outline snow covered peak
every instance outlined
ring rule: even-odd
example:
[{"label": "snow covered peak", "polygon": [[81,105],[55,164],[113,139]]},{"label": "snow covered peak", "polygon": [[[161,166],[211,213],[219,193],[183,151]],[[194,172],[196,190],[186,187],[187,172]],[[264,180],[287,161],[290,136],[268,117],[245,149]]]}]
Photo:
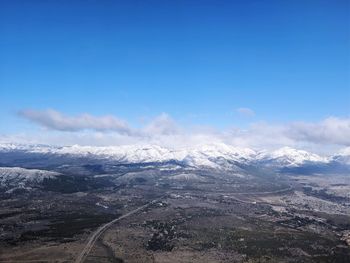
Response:
[{"label": "snow covered peak", "polygon": [[270,159],[277,161],[284,165],[293,166],[297,166],[302,164],[306,162],[328,162],[327,158],[319,156],[319,155],[302,150],[298,150],[290,147],[283,147],[268,154],[267,154]]},{"label": "snow covered peak", "polygon": [[343,148],[339,153],[336,154],[331,158],[335,161],[340,162],[345,164],[350,165],[350,147],[345,147],[347,148]]},{"label": "snow covered peak", "polygon": [[67,146],[50,152],[50,153],[61,154],[67,154],[79,156],[94,156],[104,158],[110,158],[121,161],[132,162],[147,162],[162,161],[166,161],[169,157],[170,150],[154,145],[146,145],[137,146],[133,145],[129,146],[115,146],[101,147],[81,146],[75,145],[73,146]]},{"label": "snow covered peak", "polygon": [[271,152],[265,151],[258,152],[253,149],[236,147],[222,143],[210,143],[176,150],[163,147],[156,145],[134,145],[114,146],[100,147],[75,145],[71,146],[58,147],[43,145],[27,145],[5,144],[0,144],[0,152],[17,151],[22,151],[30,153],[34,153],[58,155],[67,155],[75,157],[86,157],[108,159],[118,162],[129,163],[164,162],[175,160],[196,167],[205,166],[215,168],[220,168],[235,163],[242,163],[247,164],[261,162],[268,164],[286,166],[298,166],[308,162],[327,162],[330,160],[321,156],[302,150],[297,150],[287,146]]},{"label": "snow covered peak", "polygon": [[212,143],[214,144],[209,144],[201,145],[195,148],[190,149],[190,152],[199,154],[204,155],[210,157],[229,157],[236,160],[245,159],[249,160],[250,159],[254,158],[257,153],[254,150],[247,148],[234,147],[226,144],[220,143]]},{"label": "snow covered peak", "polygon": [[61,148],[59,147],[54,146],[39,144],[24,144],[10,143],[6,143],[8,142],[2,143],[0,141],[0,152],[17,151],[36,152],[48,152],[51,150]]}]

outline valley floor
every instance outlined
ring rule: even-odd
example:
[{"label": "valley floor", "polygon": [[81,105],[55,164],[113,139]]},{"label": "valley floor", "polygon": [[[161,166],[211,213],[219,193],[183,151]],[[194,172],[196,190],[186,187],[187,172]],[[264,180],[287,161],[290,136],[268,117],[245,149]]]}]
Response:
[{"label": "valley floor", "polygon": [[[288,179],[262,177],[261,181],[245,176],[212,175],[207,171],[176,171],[161,173],[157,171],[148,170],[120,174],[99,176],[94,178],[109,178],[115,183],[113,188],[105,186],[95,189],[65,193],[49,190],[44,188],[12,195],[3,193],[0,208],[0,262],[179,262],[348,262],[350,255],[350,205],[348,196],[350,184],[338,177],[339,182],[327,183],[323,177],[289,176]],[[96,229],[120,217],[101,232],[82,258],[77,261]]]}]

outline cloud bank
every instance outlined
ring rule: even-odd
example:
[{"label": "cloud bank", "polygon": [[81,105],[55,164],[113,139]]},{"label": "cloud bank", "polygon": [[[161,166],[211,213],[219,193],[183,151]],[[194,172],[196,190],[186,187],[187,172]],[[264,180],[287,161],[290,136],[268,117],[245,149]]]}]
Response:
[{"label": "cloud bank", "polygon": [[131,135],[133,132],[128,125],[127,122],[116,117],[111,115],[101,116],[99,117],[88,114],[82,114],[78,116],[67,116],[57,111],[50,109],[41,111],[28,109],[27,110],[23,110],[18,113],[20,116],[44,127],[55,130],[64,131],[79,131],[88,129],[92,130],[101,131],[115,131],[121,134]]},{"label": "cloud bank", "polygon": [[328,117],[320,122],[314,123],[299,122],[289,125],[287,133],[290,137],[296,140],[304,141],[308,141],[319,144],[336,144],[350,146],[350,118],[344,118]]},{"label": "cloud bank", "polygon": [[181,130],[179,126],[168,114],[164,113],[162,113],[151,121],[149,124],[144,127],[143,132],[151,136],[155,134],[168,135],[172,135],[177,134],[181,132]]},{"label": "cloud bank", "polygon": [[163,146],[176,148],[211,143],[222,142],[230,145],[260,149],[270,149],[285,146],[296,147],[321,152],[336,148],[350,146],[350,118],[329,117],[317,122],[295,122],[283,124],[273,124],[266,122],[254,122],[244,129],[233,126],[229,129],[221,130],[206,126],[184,126],[179,124],[166,113],[161,114],[139,128],[135,128],[123,120],[113,115],[101,116],[95,116],[88,114],[83,114],[75,116],[68,116],[54,110],[21,110],[18,115],[46,129],[39,134],[21,134],[16,137],[17,141],[30,141],[34,143],[42,143],[96,145],[148,144],[157,144]]}]

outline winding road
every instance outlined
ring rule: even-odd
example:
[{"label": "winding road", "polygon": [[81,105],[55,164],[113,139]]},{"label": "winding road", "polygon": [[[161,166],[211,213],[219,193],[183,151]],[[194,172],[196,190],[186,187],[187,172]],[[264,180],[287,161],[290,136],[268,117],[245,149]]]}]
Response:
[{"label": "winding road", "polygon": [[93,247],[95,243],[98,239],[109,227],[117,222],[134,214],[144,209],[150,205],[155,203],[155,202],[159,201],[159,198],[148,203],[117,218],[105,224],[100,227],[94,232],[92,233],[80,255],[76,258],[75,263],[80,263],[84,262],[84,261],[90,252]]},{"label": "winding road", "polygon": [[[163,198],[159,198],[148,203],[117,218],[105,224],[100,227],[94,232],[91,235],[82,251],[77,258],[76,257],[75,263],[83,263],[98,239],[109,227],[117,222],[134,214],[144,209],[150,205],[155,203],[156,202],[161,201],[159,200]],[[284,192],[289,191],[293,188],[292,187],[288,187],[283,189],[269,192],[258,192],[246,193],[248,192],[240,193],[231,193],[231,198],[244,203],[254,204],[257,202],[254,202],[242,200],[232,195],[233,194],[246,195],[251,194],[255,195],[264,194],[269,194],[280,193]]]}]

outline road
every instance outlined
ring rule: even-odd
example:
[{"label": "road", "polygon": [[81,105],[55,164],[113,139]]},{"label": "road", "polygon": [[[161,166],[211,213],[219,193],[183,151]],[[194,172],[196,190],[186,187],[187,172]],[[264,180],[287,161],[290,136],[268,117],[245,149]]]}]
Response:
[{"label": "road", "polygon": [[[163,198],[159,198],[148,203],[117,218],[105,224],[100,227],[94,232],[92,234],[88,240],[87,243],[77,258],[76,257],[75,263],[83,263],[86,258],[90,252],[98,238],[112,225],[119,221],[132,215],[144,209],[150,205],[158,201]],[[267,192],[238,193],[231,193],[231,199],[232,198],[238,201],[245,203],[255,204],[257,202],[254,202],[242,200],[234,196],[232,196],[232,194],[239,194],[237,195],[244,194],[250,194],[254,195],[261,194],[270,194],[279,193],[291,190],[293,188],[289,187],[287,188],[275,191]]]},{"label": "road", "polygon": [[93,247],[98,238],[112,225],[119,221],[132,215],[144,209],[150,205],[160,200],[156,199],[142,206],[123,215],[105,224],[100,227],[94,232],[92,234],[88,240],[87,243],[82,251],[78,257],[76,258],[75,263],[80,263],[84,262],[84,261]]}]

